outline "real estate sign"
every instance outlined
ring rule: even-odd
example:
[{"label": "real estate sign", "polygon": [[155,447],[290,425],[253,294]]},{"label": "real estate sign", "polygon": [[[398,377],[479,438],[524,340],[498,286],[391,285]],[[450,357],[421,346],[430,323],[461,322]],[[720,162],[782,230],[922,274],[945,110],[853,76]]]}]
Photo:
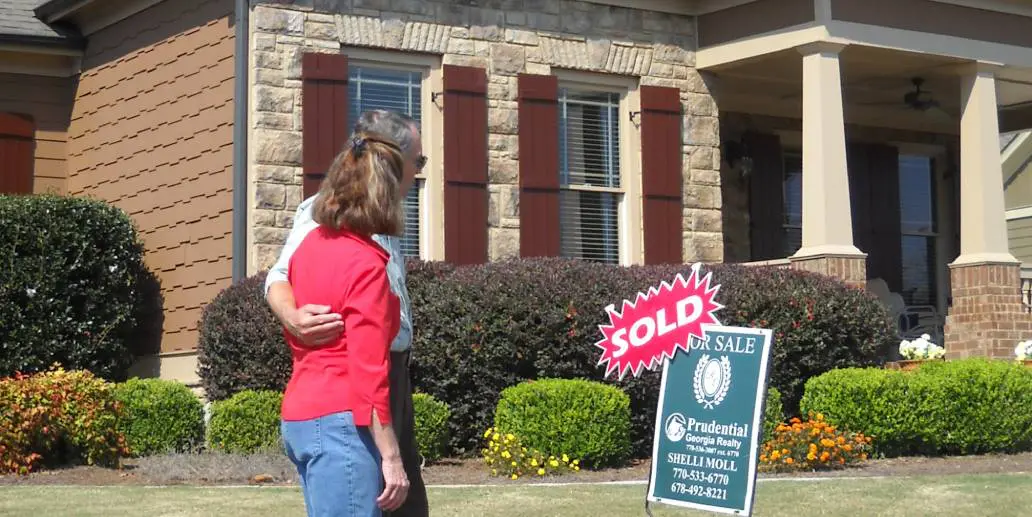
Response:
[{"label": "real estate sign", "polygon": [[771,343],[771,330],[707,325],[703,339],[691,338],[690,353],[682,351],[664,362],[658,406],[648,501],[732,514],[752,515],[759,439],[762,433],[763,405],[766,393],[768,360]]}]

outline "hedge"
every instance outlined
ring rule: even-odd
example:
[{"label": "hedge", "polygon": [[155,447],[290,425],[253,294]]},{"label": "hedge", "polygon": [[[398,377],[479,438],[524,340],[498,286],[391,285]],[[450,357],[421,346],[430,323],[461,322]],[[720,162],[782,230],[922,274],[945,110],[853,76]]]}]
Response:
[{"label": "hedge", "polygon": [[[557,258],[513,260],[456,268],[440,263],[409,261],[408,275],[414,330],[412,373],[415,388],[449,404],[449,452],[466,456],[479,451],[480,432],[491,426],[501,390],[532,378],[576,378],[606,382],[621,387],[630,397],[633,455],[646,458],[651,450],[660,373],[645,371],[640,378],[604,379],[598,360],[599,325],[606,321],[604,307],[691,269],[689,265],[622,267]],[[719,299],[726,307],[717,316],[727,325],[768,327],[775,333],[771,367],[771,385],[781,392],[786,413],[797,414],[805,380],[835,368],[875,365],[896,345],[889,316],[883,306],[868,294],[829,277],[787,269],[716,265],[706,267],[722,286]],[[281,329],[265,303],[262,289],[263,273],[227,289],[206,307],[201,326],[200,374],[212,398],[225,398],[246,388],[283,390],[290,374],[290,359]]]},{"label": "hedge", "polygon": [[279,324],[265,300],[263,289],[266,273],[262,272],[229,286],[217,295],[203,310],[199,327],[198,358],[198,373],[208,398],[212,400],[224,400],[244,390],[267,390],[283,392],[291,374],[292,360],[289,348],[285,343],[283,327]]},{"label": "hedge", "polygon": [[[412,372],[417,388],[449,403],[452,410],[451,447],[459,455],[478,451],[479,432],[491,425],[501,390],[532,378],[578,378],[601,381],[604,371],[598,367],[598,326],[606,320],[603,308],[680,273],[689,274],[690,265],[625,267],[553,258],[514,260],[453,269],[417,262],[411,265],[408,285],[412,304],[415,339]],[[717,315],[724,324],[773,328],[776,339],[772,350],[771,385],[781,391],[786,413],[796,414],[806,379],[835,368],[878,364],[895,344],[890,318],[882,305],[870,295],[831,278],[795,270],[722,265],[706,266],[721,286],[720,301],[727,307]],[[631,400],[633,454],[645,458],[651,451],[660,372],[645,372],[639,377],[605,381],[623,388]]]},{"label": "hedge", "polygon": [[432,463],[440,459],[447,453],[448,421],[450,417],[450,410],[447,404],[438,400],[430,395],[416,392],[413,396],[413,405],[415,421],[415,427],[414,431],[419,452],[425,462]]},{"label": "hedge", "polygon": [[124,413],[119,429],[125,436],[131,455],[142,456],[178,452],[193,452],[203,443],[205,427],[203,405],[198,397],[186,386],[179,382],[157,379],[144,379],[134,378],[116,387],[115,394],[118,401],[122,404]]},{"label": "hedge", "polygon": [[868,368],[835,370],[809,380],[802,403],[803,410],[823,414],[827,421],[847,429],[874,437],[875,451],[885,456],[975,454],[1032,450],[1032,369],[1009,362],[976,358],[954,361],[939,361],[924,365],[917,371],[907,372]]},{"label": "hedge", "polygon": [[155,353],[160,342],[162,301],[158,281],[143,265],[144,249],[131,219],[120,209],[96,200],[50,195],[0,196],[0,254],[4,259],[0,271],[0,376],[43,371],[56,362],[71,370],[88,370],[105,379],[117,381],[125,380],[134,355]]},{"label": "hedge", "polygon": [[207,442],[210,449],[222,452],[246,454],[276,450],[281,450],[282,442],[280,433],[282,393],[268,390],[249,390],[240,392],[225,400],[212,402]]},{"label": "hedge", "polygon": [[523,446],[553,455],[566,454],[581,461],[585,467],[593,468],[622,466],[631,454],[630,421],[630,401],[627,395],[615,387],[591,381],[559,379],[543,379],[536,381],[530,381],[504,389],[495,414],[495,428],[502,434],[510,433],[519,437]]},{"label": "hedge", "polygon": [[762,443],[765,443],[771,439],[777,426],[785,421],[784,411],[780,392],[775,387],[768,388],[764,411]]},{"label": "hedge", "polygon": [[53,368],[43,372],[0,379],[0,474],[9,473],[27,474],[41,467],[52,467],[79,464],[117,466],[120,457],[128,452],[123,435],[119,432],[118,424],[122,416],[121,408],[114,395],[114,385],[84,370],[74,371]]}]

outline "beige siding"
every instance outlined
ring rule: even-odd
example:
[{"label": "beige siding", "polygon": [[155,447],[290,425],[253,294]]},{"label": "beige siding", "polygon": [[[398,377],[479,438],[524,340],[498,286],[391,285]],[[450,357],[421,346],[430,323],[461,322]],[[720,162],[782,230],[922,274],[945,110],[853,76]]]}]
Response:
[{"label": "beige siding", "polygon": [[231,265],[233,53],[234,30],[231,22],[232,0],[181,0],[160,3],[91,36],[84,62],[71,126],[69,191],[77,195],[94,195],[112,202],[132,215],[146,243],[148,266],[157,273],[163,286],[165,314],[162,351],[195,349],[200,309],[231,281]]},{"label": "beige siding", "polygon": [[1025,218],[1008,221],[1008,228],[1011,252],[1017,259],[1027,264],[1032,264],[1032,218]]},{"label": "beige siding", "polygon": [[1025,165],[1022,171],[1018,172],[1012,180],[1006,185],[1005,196],[1005,206],[1009,209],[1028,207],[1032,206],[1032,169],[1032,163]]},{"label": "beige siding", "polygon": [[0,73],[0,112],[16,113],[30,116],[36,127],[36,142],[34,172],[34,191],[38,193],[49,192],[65,193],[66,188],[67,166],[66,160],[67,154],[66,144],[69,125],[71,119],[75,82],[75,78],[66,78]]}]

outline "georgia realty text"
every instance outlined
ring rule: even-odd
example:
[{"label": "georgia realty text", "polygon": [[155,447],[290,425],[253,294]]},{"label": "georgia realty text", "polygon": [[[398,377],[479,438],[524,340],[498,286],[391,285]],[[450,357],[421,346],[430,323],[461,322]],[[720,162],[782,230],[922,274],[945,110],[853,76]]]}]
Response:
[{"label": "georgia realty text", "polygon": [[741,425],[736,423],[726,424],[721,424],[713,420],[706,422],[689,417],[687,424],[688,432],[682,440],[686,443],[704,446],[716,446],[727,447],[738,450],[744,442],[736,438],[749,439],[749,424]]}]

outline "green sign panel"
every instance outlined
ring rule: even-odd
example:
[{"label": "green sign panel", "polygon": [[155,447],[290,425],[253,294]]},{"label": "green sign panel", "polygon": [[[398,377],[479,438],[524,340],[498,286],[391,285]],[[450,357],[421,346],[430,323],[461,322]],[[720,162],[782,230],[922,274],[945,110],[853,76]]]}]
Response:
[{"label": "green sign panel", "polygon": [[772,337],[769,329],[706,326],[704,340],[692,339],[690,353],[680,352],[664,363],[657,415],[648,501],[738,515],[751,515],[753,503],[759,440],[762,435],[763,405],[766,393],[768,360]]}]

